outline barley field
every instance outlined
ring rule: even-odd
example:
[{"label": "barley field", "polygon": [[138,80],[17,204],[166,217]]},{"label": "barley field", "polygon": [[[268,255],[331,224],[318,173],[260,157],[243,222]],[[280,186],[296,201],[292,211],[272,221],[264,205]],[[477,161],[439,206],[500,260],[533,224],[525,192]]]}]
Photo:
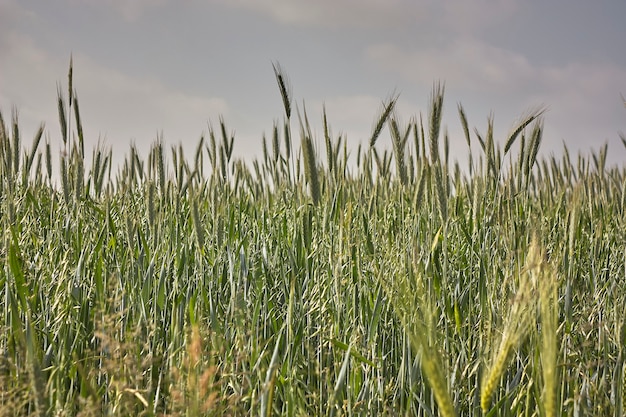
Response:
[{"label": "barley field", "polygon": [[[449,139],[442,129],[443,84],[434,84],[428,110],[401,124],[393,95],[383,103],[368,142],[349,150],[343,136],[333,137],[325,111],[322,137],[313,137],[307,112],[294,105],[285,73],[276,65],[275,74],[285,113],[263,144],[263,155],[249,162],[233,158],[234,140],[223,119],[200,140],[193,156],[157,140],[145,158],[131,145],[122,165],[113,167],[111,150],[102,145],[85,150],[78,99],[69,70],[68,85],[57,92],[63,152],[56,162],[43,124],[31,143],[23,143],[17,115],[0,120],[0,259],[0,416],[403,416],[621,416],[625,414],[626,200],[626,166],[606,166],[607,146],[589,155],[541,156],[544,109],[533,109],[514,123],[507,138],[494,138],[491,117],[485,128],[472,128],[461,105],[457,108],[467,144],[467,169],[449,159]],[[388,129],[393,148],[385,150],[376,140]]]}]

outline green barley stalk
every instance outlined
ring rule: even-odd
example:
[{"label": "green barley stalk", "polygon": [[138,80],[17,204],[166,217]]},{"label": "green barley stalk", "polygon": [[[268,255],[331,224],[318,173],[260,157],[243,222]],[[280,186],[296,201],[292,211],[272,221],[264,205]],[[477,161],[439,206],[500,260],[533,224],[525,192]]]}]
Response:
[{"label": "green barley stalk", "polygon": [[565,284],[564,305],[563,305],[565,321],[571,323],[573,311],[572,304],[574,279],[575,275],[574,266],[576,255],[577,240],[580,235],[582,227],[580,220],[581,208],[581,199],[582,189],[579,185],[574,190],[569,209],[567,225],[567,241],[566,252],[564,256],[564,270],[566,279]]},{"label": "green barley stalk", "polygon": [[408,180],[412,185],[415,181],[416,171],[415,163],[413,158],[408,158],[408,165],[407,169],[408,169],[409,176]]},{"label": "green barley stalk", "polygon": [[220,128],[222,136],[223,145],[225,151],[226,161],[229,162],[231,161],[233,149],[234,142],[234,138],[232,135],[228,136],[226,125],[224,119],[220,116],[219,120],[220,124]]},{"label": "green barley stalk", "polygon": [[337,163],[338,157],[340,153],[340,149],[343,142],[343,144],[344,156],[347,152],[346,144],[343,140],[344,136],[341,134],[339,134],[336,141],[333,152],[335,163]]},{"label": "green barley stalk", "polygon": [[265,380],[263,384],[263,390],[261,396],[260,413],[260,417],[270,416],[273,402],[274,391],[274,387],[276,379],[276,370],[279,365],[279,350],[285,325],[283,325],[278,333],[269,366],[266,372]]},{"label": "green barley stalk", "polygon": [[565,176],[567,179],[570,186],[572,186],[572,179],[573,171],[572,166],[571,159],[568,148],[564,142],[563,147],[563,169]]},{"label": "green barley stalk", "polygon": [[[457,415],[448,387],[448,381],[444,372],[440,354],[438,354],[435,346],[424,346],[422,349],[421,366],[424,374],[434,394],[439,410],[439,415],[443,417],[453,417]],[[410,335],[415,338],[415,331]]]},{"label": "green barley stalk", "polygon": [[323,114],[322,118],[323,126],[324,137],[326,149],[326,153],[327,159],[328,169],[331,174],[336,170],[335,163],[335,159],[336,155],[333,155],[333,148],[327,121],[327,117],[325,105],[323,107]]},{"label": "green barley stalk", "polygon": [[0,174],[5,175],[10,171],[10,163],[9,159],[10,147],[10,139],[8,136],[7,129],[4,123],[1,111],[0,112]]},{"label": "green barley stalk", "polygon": [[523,117],[521,121],[513,128],[508,137],[505,143],[504,152],[506,154],[514,143],[516,139],[523,130],[534,121],[540,118],[544,114],[547,109],[545,108],[539,108],[531,111],[527,116]]},{"label": "green barley stalk", "polygon": [[373,127],[369,142],[370,148],[374,147],[377,140],[384,126],[391,114],[394,108],[397,101],[398,97],[397,95],[393,95],[387,100],[386,104],[385,101],[376,119],[377,120]]},{"label": "green barley stalk", "polygon": [[522,182],[524,179],[525,168],[524,167],[526,157],[525,152],[526,134],[522,133],[520,139],[519,153],[517,163],[516,169],[518,178],[517,185],[518,189],[522,189]]},{"label": "green barley stalk", "polygon": [[291,87],[289,81],[281,67],[279,63],[272,63],[276,79],[278,84],[286,115],[288,120],[290,119],[291,113],[292,92]]},{"label": "green barley stalk", "polygon": [[492,174],[492,178],[496,181],[498,177],[497,168],[498,164],[499,165],[496,161],[495,147],[494,140],[493,132],[494,128],[494,118],[493,113],[488,117],[488,121],[487,132],[485,137],[486,157],[487,157],[488,171]]},{"label": "green barley stalk", "polygon": [[219,153],[220,178],[222,181],[226,181],[228,178],[227,160],[228,158],[226,154],[225,145],[222,143],[219,147],[218,153]]},{"label": "green barley stalk", "polygon": [[415,155],[415,166],[418,167],[421,165],[420,160],[420,136],[416,118],[415,120],[414,118],[412,122],[413,126],[412,128],[413,132],[413,143]]},{"label": "green barley stalk", "polygon": [[16,178],[19,170],[19,156],[21,145],[21,140],[18,119],[18,113],[17,109],[14,109],[13,114],[13,143],[12,148],[13,154],[11,159],[13,163],[13,177]]},{"label": "green barley stalk", "polygon": [[67,158],[64,154],[61,158],[61,180],[62,190],[65,202],[69,204],[70,198],[70,188],[68,174],[68,163]]},{"label": "green barley stalk", "polygon": [[399,130],[397,121],[393,116],[389,120],[389,127],[391,135],[394,155],[394,158],[396,162],[396,173],[398,176],[402,185],[406,185],[408,181],[407,176],[407,171],[405,161],[405,153],[406,139],[409,135],[402,135]]},{"label": "green barley stalk", "polygon": [[458,102],[457,107],[463,130],[465,139],[469,149],[471,149],[470,136],[467,118],[463,107],[460,102],[459,104]]},{"label": "green barley stalk", "polygon": [[156,169],[158,177],[158,182],[162,195],[164,195],[166,190],[166,181],[165,158],[163,148],[163,144],[162,137],[159,136],[159,138],[154,146],[156,162]]},{"label": "green barley stalk", "polygon": [[137,174],[140,181],[143,181],[144,177],[144,164],[140,157],[139,152],[137,152],[136,147],[134,153],[133,151],[133,155],[134,165],[135,165]]},{"label": "green barley stalk", "polygon": [[542,259],[533,272],[536,276],[536,278],[539,282],[539,292],[541,327],[541,348],[540,352],[543,380],[542,403],[545,417],[555,417],[558,415],[557,398],[557,391],[559,384],[557,370],[558,342],[557,338],[558,322],[558,289],[556,273],[553,268]]},{"label": "green barley stalk", "polygon": [[[285,158],[286,161],[290,161],[294,164],[292,151],[293,152],[292,146],[290,121],[292,109],[292,90],[288,78],[278,63],[272,64],[285,111],[286,119],[284,126]],[[292,183],[291,172],[295,170],[294,166],[287,165],[287,171],[289,182]],[[277,132],[275,132],[275,139],[273,143],[275,146],[278,145],[278,139]],[[275,156],[281,153],[274,151],[276,162],[279,158]],[[278,177],[274,178],[278,181]]]},{"label": "green barley stalk", "polygon": [[536,161],[540,144],[542,139],[543,127],[541,122],[539,122],[534,125],[531,135],[531,138],[529,144],[529,151],[527,152],[528,158],[525,167],[525,178],[529,178],[532,169]]},{"label": "green barley stalk", "polygon": [[62,134],[63,144],[67,146],[68,136],[68,130],[64,101],[60,86],[57,86],[57,94],[59,121]]},{"label": "green barley stalk", "polygon": [[48,180],[49,182],[51,179],[52,174],[51,149],[50,142],[48,138],[46,140],[45,153],[46,169]]},{"label": "green barley stalk", "polygon": [[71,141],[71,121],[73,101],[73,60],[71,54],[70,61],[68,73],[68,98],[67,119],[68,117],[67,124],[67,139]]},{"label": "green barley stalk", "polygon": [[444,162],[445,166],[449,166],[449,137],[447,127],[444,131]]},{"label": "green barley stalk", "polygon": [[469,152],[468,157],[468,165],[469,175],[472,176],[474,172],[474,163],[472,153],[471,143],[470,136],[469,127],[466,115],[463,106],[459,102],[457,106],[458,111],[465,137]]},{"label": "green barley stalk", "polygon": [[196,147],[194,161],[194,171],[198,173],[202,176],[203,168],[203,150],[205,138],[204,134],[202,134],[198,143]]},{"label": "green barley stalk", "polygon": [[1,111],[0,112],[0,144],[4,145],[5,140],[8,140],[7,134],[8,136],[6,125],[5,126],[4,118]]},{"label": "green barley stalk", "polygon": [[26,178],[30,173],[35,156],[45,129],[45,124],[41,123],[33,139],[33,142],[31,146],[30,152],[25,162],[24,171],[25,173],[24,178]]},{"label": "green barley stalk", "polygon": [[535,303],[536,276],[534,272],[542,258],[541,250],[536,239],[533,239],[528,253],[525,267],[519,277],[519,285],[503,327],[501,339],[498,348],[492,352],[492,356],[485,370],[480,395],[480,403],[483,413],[488,413],[492,398],[495,393],[501,377],[507,366],[512,353],[527,336],[534,321]]},{"label": "green barley stalk", "polygon": [[270,165],[269,164],[269,157],[267,144],[267,140],[265,134],[263,134],[262,139],[262,152],[264,164],[266,166]]},{"label": "green barley stalk", "polygon": [[443,169],[440,164],[433,167],[434,171],[435,179],[434,184],[437,206],[442,223],[446,223],[448,216],[448,202],[446,189],[446,185],[444,184],[443,173],[442,174]]},{"label": "green barley stalk", "polygon": [[217,152],[215,134],[213,129],[211,125],[209,125],[209,144],[207,144],[207,151],[209,155],[211,166],[213,173],[215,173],[217,169]]},{"label": "green barley stalk", "polygon": [[68,74],[68,90],[69,108],[71,108],[73,104],[72,102],[73,92],[73,57],[71,53],[70,58],[70,60]]},{"label": "green barley stalk", "polygon": [[474,131],[475,135],[484,153],[486,153],[486,147],[485,142],[481,134],[477,128],[475,126]]},{"label": "green barley stalk", "polygon": [[[437,404],[440,415],[444,417],[453,417],[457,415],[450,393],[442,356],[435,342],[438,338],[435,329],[432,303],[426,298],[423,280],[420,275],[410,277],[387,277],[381,278],[380,282],[388,297],[392,309],[401,322],[403,328],[408,335],[411,346],[415,353],[420,355],[420,364],[423,374],[431,389]],[[438,235],[432,246],[435,247],[439,240]]]},{"label": "green barley stalk", "polygon": [[41,174],[42,172],[42,160],[43,156],[41,152],[37,152],[37,160],[35,165],[34,174],[34,180],[35,184],[39,185],[43,183],[43,178]]},{"label": "green barley stalk", "polygon": [[199,196],[197,192],[195,192],[192,197],[192,219],[194,228],[198,242],[198,247],[202,250],[204,249],[205,241],[205,235],[203,226],[200,215],[199,202]]},{"label": "green barley stalk", "polygon": [[432,90],[429,110],[430,118],[429,132],[430,148],[430,160],[432,164],[437,164],[439,161],[439,135],[441,126],[443,110],[443,100],[446,86],[440,83],[435,83]]},{"label": "green barley stalk", "polygon": [[419,179],[413,199],[413,206],[417,209],[422,206],[423,200],[422,202],[426,181],[426,169],[423,165],[418,170],[418,175]]},{"label": "green barley stalk", "polygon": [[34,402],[36,415],[40,417],[45,417],[49,415],[47,411],[47,400],[44,376],[39,357],[40,355],[41,345],[37,339],[31,321],[27,318],[25,325],[26,329],[26,335],[25,339],[30,383]]},{"label": "green barley stalk", "polygon": [[310,187],[311,194],[314,205],[318,205],[320,198],[320,187],[318,170],[316,162],[315,150],[313,144],[311,137],[302,130],[302,147],[304,162],[305,175]]},{"label": "green barley stalk", "polygon": [[422,151],[422,160],[426,161],[426,157],[425,134],[424,125],[421,113],[420,115],[420,131],[421,145],[420,147]]},{"label": "green barley stalk", "polygon": [[102,150],[99,142],[97,146],[98,147],[94,148],[92,159],[91,176],[93,180],[93,184],[95,195],[99,197],[101,189],[101,181],[100,174],[102,166]]},{"label": "green barley stalk", "polygon": [[279,139],[278,128],[276,124],[274,124],[273,131],[272,140],[273,162],[277,164],[280,158],[280,146]]},{"label": "green barley stalk", "polygon": [[288,160],[292,158],[293,157],[292,153],[291,138],[290,126],[288,121],[286,122],[285,122],[283,130],[285,146],[285,158]]},{"label": "green barley stalk", "polygon": [[80,157],[84,159],[85,154],[83,129],[80,114],[78,98],[76,92],[74,92],[73,106],[74,108],[74,114],[76,122],[77,135],[79,140]]},{"label": "green barley stalk", "polygon": [[74,163],[75,171],[74,173],[75,177],[74,193],[75,201],[79,202],[82,198],[84,186],[84,164],[83,159],[76,148],[76,144],[74,144],[72,154],[72,158]]},{"label": "green barley stalk", "polygon": [[155,184],[151,179],[148,183],[148,189],[147,208],[148,220],[151,227],[156,227],[156,219],[155,196]]}]

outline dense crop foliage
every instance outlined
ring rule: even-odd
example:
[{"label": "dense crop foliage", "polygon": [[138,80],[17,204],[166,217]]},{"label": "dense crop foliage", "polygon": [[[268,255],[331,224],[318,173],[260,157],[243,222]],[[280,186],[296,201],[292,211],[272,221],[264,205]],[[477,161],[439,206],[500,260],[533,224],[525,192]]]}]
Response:
[{"label": "dense crop foliage", "polygon": [[[605,166],[606,148],[588,157],[539,158],[543,111],[532,111],[515,124],[502,149],[494,138],[491,118],[485,132],[470,132],[462,106],[458,108],[468,147],[468,170],[449,162],[449,138],[440,131],[444,88],[435,84],[428,113],[403,125],[395,113],[396,96],[384,103],[368,143],[349,158],[343,137],[333,138],[324,112],[322,141],[312,136],[307,113],[293,108],[288,82],[280,67],[274,67],[285,110],[284,122],[275,128],[261,158],[248,164],[233,158],[234,140],[223,122],[200,141],[192,158],[158,140],[144,160],[132,146],[123,166],[114,174],[110,152],[98,145],[89,159],[85,152],[78,102],[70,81],[68,101],[59,90],[59,111],[64,151],[54,168],[49,141],[42,145],[43,125],[28,150],[22,146],[17,115],[8,123],[0,119],[0,221],[2,225],[0,287],[0,415],[414,415],[418,416],[545,415],[624,415],[626,265],[626,169]],[[388,129],[394,145],[390,152],[375,147],[381,130]]]}]

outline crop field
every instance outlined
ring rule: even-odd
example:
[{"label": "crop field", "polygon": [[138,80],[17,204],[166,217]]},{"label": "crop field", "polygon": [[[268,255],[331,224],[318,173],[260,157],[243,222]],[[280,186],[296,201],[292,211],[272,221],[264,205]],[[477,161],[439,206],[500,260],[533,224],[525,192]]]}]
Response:
[{"label": "crop field", "polygon": [[[484,129],[472,127],[459,103],[458,113],[467,144],[466,168],[449,158],[449,139],[442,129],[443,84],[434,84],[428,110],[403,124],[395,109],[396,95],[384,101],[367,142],[349,150],[344,137],[332,135],[325,111],[321,136],[314,138],[306,111],[294,105],[285,73],[276,65],[277,97],[284,105],[283,119],[263,142],[263,154],[251,162],[233,158],[235,140],[223,120],[198,142],[194,155],[185,155],[181,146],[167,147],[158,139],[144,158],[132,145],[120,167],[113,166],[111,150],[101,145],[85,150],[78,100],[70,70],[67,89],[59,88],[58,103],[62,153],[57,159],[42,126],[31,143],[21,138],[18,116],[0,117],[0,259],[0,416],[399,416],[621,416],[625,415],[626,279],[626,166],[606,166],[607,146],[586,155],[541,156],[544,109],[531,110],[514,123],[508,137],[494,139],[492,118]],[[389,131],[392,147],[386,150],[377,141],[383,131]]]}]

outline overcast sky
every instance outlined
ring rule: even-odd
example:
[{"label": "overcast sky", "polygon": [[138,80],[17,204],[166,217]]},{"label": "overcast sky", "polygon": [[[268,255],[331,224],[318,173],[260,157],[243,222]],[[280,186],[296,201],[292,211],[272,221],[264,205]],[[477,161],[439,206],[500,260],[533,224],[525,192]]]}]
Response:
[{"label": "overcast sky", "polygon": [[0,0],[0,109],[7,122],[14,106],[18,109],[25,143],[29,143],[40,122],[45,122],[51,143],[60,142],[56,97],[59,82],[66,92],[69,57],[73,54],[74,74],[88,150],[101,140],[121,159],[133,141],[144,155],[160,131],[169,145],[182,142],[190,153],[209,124],[217,125],[221,114],[235,137],[235,154],[248,158],[261,157],[261,136],[269,135],[275,120],[282,123],[284,111],[271,64],[278,61],[290,79],[295,101],[304,102],[315,127],[319,148],[322,152],[321,109],[325,103],[333,135],[346,134],[350,150],[367,141],[382,101],[399,92],[398,113],[403,121],[427,111],[433,82],[445,82],[444,123],[449,131],[453,157],[464,161],[467,148],[457,113],[457,102],[464,105],[471,126],[485,132],[489,113],[494,114],[496,138],[502,142],[516,119],[536,106],[547,106],[542,155],[560,154],[565,142],[572,155],[609,145],[609,162],[624,164],[626,154],[617,132],[626,130],[626,111],[620,93],[626,96],[626,0],[312,0],[78,0],[36,1]]}]

